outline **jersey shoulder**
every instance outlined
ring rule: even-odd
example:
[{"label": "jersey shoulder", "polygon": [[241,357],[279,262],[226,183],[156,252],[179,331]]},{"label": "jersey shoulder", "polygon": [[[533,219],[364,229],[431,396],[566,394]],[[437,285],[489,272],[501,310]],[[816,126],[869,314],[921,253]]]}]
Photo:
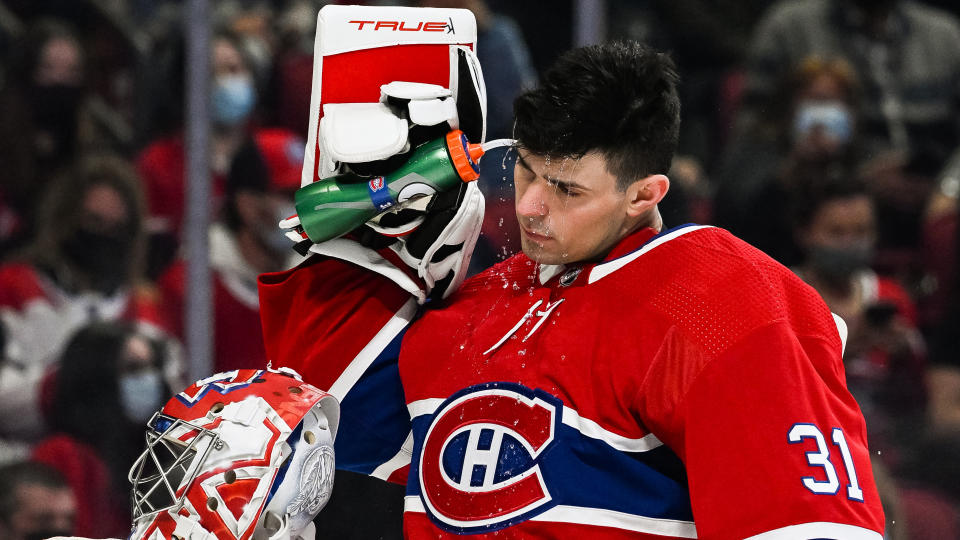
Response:
[{"label": "jersey shoulder", "polygon": [[[614,274],[619,288],[628,289],[641,282],[648,291],[644,294],[648,308],[669,320],[706,350],[714,354],[719,353],[760,327],[779,322],[786,322],[798,336],[820,336],[839,341],[839,335],[829,309],[817,293],[788,269],[765,254],[723,229],[712,227],[678,229],[675,236],[656,245]],[[656,237],[647,246],[658,242]]]}]

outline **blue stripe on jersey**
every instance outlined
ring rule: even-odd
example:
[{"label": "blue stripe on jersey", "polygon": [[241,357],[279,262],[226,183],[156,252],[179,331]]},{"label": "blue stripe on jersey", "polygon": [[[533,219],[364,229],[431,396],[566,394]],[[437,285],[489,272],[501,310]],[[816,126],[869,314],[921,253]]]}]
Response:
[{"label": "blue stripe on jersey", "polygon": [[409,434],[410,424],[399,373],[398,360],[401,342],[406,330],[397,335],[378,356],[346,395],[340,405],[341,415],[339,424],[350,428],[339,430],[335,443],[336,461],[337,468],[370,475],[380,465],[391,459],[399,451]]},{"label": "blue stripe on jersey", "polygon": [[[599,439],[585,436],[572,427],[560,423],[554,441],[538,461],[545,483],[553,500],[538,509],[537,514],[556,505],[564,505],[611,510],[644,517],[688,521],[693,520],[684,467],[680,459],[665,445],[646,452],[625,452],[615,449]],[[414,451],[406,495],[420,496],[419,461],[427,431],[434,415],[422,415],[413,419]],[[500,463],[504,462],[507,453],[516,452],[519,445],[506,443],[501,446]],[[447,472],[457,474],[457,463],[449,463],[446,455],[443,467]],[[448,449],[457,451],[459,440],[451,440]],[[481,432],[478,442],[481,450],[485,441]],[[460,481],[458,477],[451,475],[454,481]]]},{"label": "blue stripe on jersey", "polygon": [[548,488],[558,504],[608,509],[647,517],[689,521],[693,520],[683,463],[665,444],[649,451],[628,453],[617,450],[600,440],[584,436],[577,429],[562,424],[553,448],[544,457],[541,468]]}]

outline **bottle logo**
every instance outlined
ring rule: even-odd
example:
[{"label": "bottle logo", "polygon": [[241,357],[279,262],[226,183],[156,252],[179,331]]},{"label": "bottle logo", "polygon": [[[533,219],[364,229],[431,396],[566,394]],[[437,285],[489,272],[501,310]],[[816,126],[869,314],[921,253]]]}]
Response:
[{"label": "bottle logo", "polygon": [[372,179],[368,182],[368,190],[370,198],[375,208],[379,211],[385,210],[396,204],[387,187],[384,177],[380,176]]}]

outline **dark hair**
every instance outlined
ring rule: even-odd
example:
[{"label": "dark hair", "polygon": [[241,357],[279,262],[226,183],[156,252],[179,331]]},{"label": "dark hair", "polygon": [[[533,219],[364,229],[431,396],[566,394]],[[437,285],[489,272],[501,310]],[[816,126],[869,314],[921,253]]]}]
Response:
[{"label": "dark hair", "polygon": [[669,170],[679,137],[680,105],[677,89],[678,76],[671,58],[637,42],[617,41],[568,51],[545,73],[541,85],[517,98],[514,105],[515,118],[514,135],[521,147],[533,153],[546,156],[578,158],[592,151],[599,151],[606,159],[608,171],[616,177],[618,189],[624,189],[631,183],[650,174],[665,173]]},{"label": "dark hair", "polygon": [[239,192],[243,191],[261,194],[269,191],[270,181],[270,172],[263,155],[253,138],[247,137],[241,145],[232,160],[226,179],[223,212],[223,222],[231,231],[239,231],[243,223],[236,202],[236,197]]},{"label": "dark hair", "polygon": [[123,200],[129,213],[130,220],[128,233],[132,236],[132,248],[125,273],[129,278],[127,283],[134,284],[143,277],[146,243],[146,205],[140,179],[132,164],[119,156],[104,154],[86,156],[46,187],[38,212],[37,233],[32,246],[28,249],[27,258],[40,266],[55,268],[70,264],[62,252],[62,243],[80,227],[84,198],[94,187],[105,186],[112,188]]},{"label": "dark hair", "polygon": [[55,39],[62,39],[70,41],[83,53],[83,48],[78,37],[78,33],[69,22],[63,20],[51,18],[44,18],[32,23],[13,45],[9,53],[7,63],[9,68],[7,80],[11,84],[18,85],[29,88],[33,83],[36,70],[40,63],[44,47],[51,41]]},{"label": "dark hair", "polygon": [[62,475],[56,470],[49,466],[41,463],[25,461],[6,464],[0,468],[0,522],[9,524],[11,516],[17,511],[17,487],[24,485],[38,485],[55,489],[68,489],[69,487]]},{"label": "dark hair", "polygon": [[853,199],[859,197],[869,197],[870,194],[865,184],[846,168],[841,168],[825,178],[800,187],[796,191],[792,211],[792,215],[795,228],[801,229],[810,225],[824,206],[833,201]]},{"label": "dark hair", "polygon": [[126,474],[136,457],[142,449],[143,426],[126,418],[122,413],[119,384],[123,351],[130,338],[139,335],[149,341],[156,367],[162,370],[166,354],[162,344],[138,332],[132,323],[118,321],[92,323],[78,330],[65,345],[55,377],[53,397],[47,421],[53,431],[66,434],[92,447],[104,461],[110,471],[115,487],[126,489]]}]

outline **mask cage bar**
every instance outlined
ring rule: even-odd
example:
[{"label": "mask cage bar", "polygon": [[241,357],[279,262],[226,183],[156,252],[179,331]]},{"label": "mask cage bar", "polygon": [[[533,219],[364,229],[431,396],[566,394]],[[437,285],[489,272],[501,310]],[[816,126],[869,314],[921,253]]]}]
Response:
[{"label": "mask cage bar", "polygon": [[[219,435],[198,425],[179,419],[164,415],[158,412],[149,420],[146,435],[146,448],[131,468],[127,478],[132,484],[131,494],[134,519],[164,511],[181,505],[186,491],[177,496],[177,487],[188,486],[196,476],[202,464],[212,448],[222,446]],[[193,431],[198,433],[188,443],[180,440],[176,435],[182,436]],[[155,450],[163,448],[164,456],[159,456]],[[150,471],[150,464],[156,472],[144,474],[145,470]],[[208,439],[210,443],[202,446],[201,442]],[[164,466],[164,460],[170,464]],[[146,485],[146,491],[141,490]]]}]

